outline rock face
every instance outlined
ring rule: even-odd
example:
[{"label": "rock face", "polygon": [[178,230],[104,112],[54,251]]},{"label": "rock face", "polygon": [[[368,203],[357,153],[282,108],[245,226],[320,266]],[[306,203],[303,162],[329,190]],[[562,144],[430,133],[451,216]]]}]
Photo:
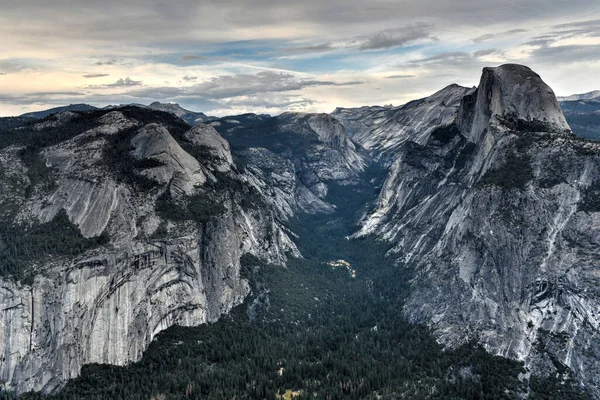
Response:
[{"label": "rock face", "polygon": [[[73,119],[85,118],[85,125],[93,128],[40,150],[39,155],[51,169],[46,181],[36,183],[28,197],[22,187],[27,185],[26,165],[20,160],[17,146],[0,149],[0,159],[15,163],[4,175],[16,176],[14,180],[2,179],[2,185],[9,185],[1,196],[0,205],[15,204],[14,221],[23,225],[44,223],[53,220],[62,209],[82,235],[89,238],[107,234],[108,242],[75,257],[50,256],[29,266],[34,276],[30,282],[20,282],[11,277],[0,277],[0,378],[10,390],[20,393],[31,390],[49,392],[78,375],[82,365],[96,362],[122,365],[137,360],[156,334],[174,324],[189,326],[214,321],[245,299],[250,287],[243,277],[239,260],[243,254],[250,253],[276,264],[284,264],[287,254],[301,256],[278,221],[283,217],[265,205],[264,195],[247,183],[248,179],[233,171],[232,158],[225,141],[210,129],[198,128],[182,134],[182,125],[173,119],[173,126],[150,123],[147,115],[130,108],[125,111],[100,111]],[[205,199],[219,213],[198,219],[177,217],[173,219],[166,212]],[[108,157],[119,143],[123,151],[113,162]],[[183,146],[205,156],[200,160],[184,150]],[[171,202],[166,211],[159,207],[164,198]],[[178,132],[179,143],[169,131]],[[254,194],[251,202],[246,192]],[[221,175],[212,174],[218,168]]]},{"label": "rock face", "polygon": [[347,137],[345,128],[338,120],[326,114],[285,113],[277,117],[248,115],[225,118],[212,123],[216,130],[228,140],[234,150],[234,154],[242,159],[257,188],[270,191],[271,204],[288,216],[299,211],[312,213],[321,212],[331,212],[334,207],[325,201],[330,185],[355,185],[360,182],[361,172],[372,162],[366,152]]},{"label": "rock face", "polygon": [[[554,376],[563,364],[596,396],[600,396],[599,366],[600,348],[596,340],[600,331],[600,283],[598,253],[600,249],[600,209],[596,198],[600,181],[600,145],[573,138],[551,90],[526,66],[508,65],[484,70],[480,86],[473,93],[467,92],[454,114],[426,136],[418,132],[406,137],[397,151],[376,207],[362,222],[359,235],[373,234],[394,244],[390,253],[401,264],[414,269],[413,292],[404,309],[411,321],[431,324],[442,343],[453,346],[475,338],[492,353],[523,360],[531,371]],[[414,125],[431,126],[431,121],[413,121]]]},{"label": "rock face", "polygon": [[174,181],[173,184],[180,190],[189,195],[193,193],[195,187],[200,186],[206,182],[207,178],[202,169],[198,160],[183,150],[177,142],[169,133],[167,129],[157,124],[149,124],[141,129],[137,135],[131,140],[132,148],[131,153],[133,157],[139,160],[150,160],[155,161],[159,165],[155,167],[144,169],[141,174],[161,184],[165,184]]},{"label": "rock face", "polygon": [[369,151],[372,157],[387,164],[391,163],[395,158],[395,154],[408,140],[421,144],[426,143],[432,131],[439,126],[451,123],[455,118],[463,97],[474,90],[456,85],[450,85],[429,97],[411,102],[399,107],[378,107],[355,109],[337,109],[332,115],[337,118],[345,124],[349,123],[352,139]]},{"label": "rock face", "polygon": [[571,131],[563,115],[552,89],[545,84],[539,76],[527,67],[514,64],[508,64],[494,68],[484,68],[481,80],[478,89],[471,95],[463,99],[457,122],[461,131],[465,133],[468,139],[473,142],[478,142],[484,131],[489,128],[491,124],[500,124],[505,123],[504,119],[519,120],[529,124],[539,123],[538,130],[549,132],[560,132]]},{"label": "rock face", "polygon": [[178,104],[171,103],[167,103],[153,102],[147,107],[154,110],[167,112],[172,114],[180,118],[190,125],[194,126],[194,125],[203,123],[211,118],[205,114],[200,112],[194,112],[183,108]]},{"label": "rock face", "polygon": [[222,138],[212,126],[208,125],[199,124],[186,133],[186,138],[191,141],[194,145],[202,147],[209,153],[206,161],[211,160],[214,162],[214,168],[221,172],[229,171],[233,165],[233,160],[229,144],[226,140]]}]

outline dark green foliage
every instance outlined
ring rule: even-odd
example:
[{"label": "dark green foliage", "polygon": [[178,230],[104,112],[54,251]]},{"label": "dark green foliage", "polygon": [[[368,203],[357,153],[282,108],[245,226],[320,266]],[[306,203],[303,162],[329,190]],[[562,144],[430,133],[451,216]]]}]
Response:
[{"label": "dark green foliage", "polygon": [[503,165],[495,169],[488,170],[481,180],[481,184],[486,185],[494,185],[509,189],[513,188],[518,189],[523,189],[528,182],[533,179],[533,172],[530,163],[530,159],[528,155],[524,154],[517,154],[513,152],[508,155]]},{"label": "dark green foliage", "polygon": [[230,174],[217,171],[213,172],[217,180],[215,181],[210,180],[206,184],[208,188],[212,189],[214,193],[225,193],[235,198],[244,210],[258,209],[267,207],[261,194],[252,186],[242,181]]},{"label": "dark green foliage", "polygon": [[[98,126],[98,118],[114,110],[93,110],[95,111],[76,112],[74,117],[65,123],[55,127],[50,126],[40,130],[34,129],[34,125],[40,122],[53,122],[58,120],[57,115],[52,115],[40,120],[29,120],[17,129],[9,124],[0,125],[0,149],[13,144],[22,145],[28,145],[37,150],[60,143]],[[118,109],[125,117],[134,119],[145,125],[151,123],[163,124],[175,136],[191,128],[180,119],[169,113],[132,106],[127,106]]]},{"label": "dark green foliage", "polygon": [[0,132],[20,127],[36,121],[32,119],[24,117],[2,117],[0,120]]},{"label": "dark green foliage", "polygon": [[162,218],[174,221],[187,221],[189,220],[204,223],[208,222],[210,219],[219,215],[226,211],[225,207],[214,199],[207,193],[198,194],[185,199],[185,203],[175,201],[171,196],[168,190],[157,199],[156,206],[156,210]]},{"label": "dark green foliage", "polygon": [[157,186],[156,182],[140,174],[143,169],[152,168],[162,165],[160,162],[151,159],[139,160],[135,159],[130,153],[132,149],[131,141],[136,134],[138,129],[134,127],[117,135],[111,135],[106,138],[108,142],[104,149],[103,162],[115,172],[117,180],[130,184],[139,190],[147,191],[152,189]]},{"label": "dark green foliage", "polygon": [[543,170],[541,172],[541,176],[538,183],[541,188],[550,188],[566,181],[564,165],[560,158],[560,155],[556,154],[549,160],[544,166]]},{"label": "dark green foliage", "polygon": [[[516,377],[523,369],[520,363],[492,356],[479,347],[470,344],[453,351],[444,352],[425,327],[410,324],[400,316],[398,305],[381,296],[379,290],[368,285],[369,271],[384,268],[388,271],[387,283],[378,279],[378,286],[389,285],[385,292],[404,291],[395,283],[408,277],[401,269],[391,269],[381,245],[366,239],[356,250],[357,257],[367,259],[358,253],[374,255],[373,265],[355,264],[361,275],[353,280],[345,269],[335,269],[316,261],[293,260],[286,268],[268,265],[252,257],[244,257],[246,272],[258,267],[256,280],[261,280],[270,291],[271,310],[260,320],[249,322],[244,305],[214,324],[191,328],[174,327],[160,334],[139,363],[126,367],[91,365],[84,367],[81,377],[72,381],[52,399],[148,399],[161,393],[172,399],[183,399],[192,387],[192,398],[223,399],[240,398],[255,399],[270,398],[283,389],[303,390],[304,398],[332,398],[362,399],[377,392],[390,392],[393,397],[421,398],[512,399],[523,387]],[[462,369],[470,369],[472,376],[462,378]],[[33,399],[43,397],[32,394],[23,397]],[[390,279],[390,275],[400,275],[405,278]]]},{"label": "dark green foliage", "polygon": [[593,399],[590,395],[580,389],[578,383],[569,376],[565,377],[562,373],[558,378],[556,376],[544,377],[532,376],[529,382],[530,386],[530,392],[529,399],[534,400],[552,400],[556,399],[565,400],[589,400]]},{"label": "dark green foliage", "polygon": [[581,191],[582,197],[578,207],[580,211],[592,212],[596,212],[600,211],[600,180],[595,180],[589,187],[584,189]]},{"label": "dark green foliage", "polygon": [[72,138],[96,126],[97,124],[96,119],[107,112],[95,112],[79,113],[72,119],[69,122],[56,127],[50,127],[40,130],[34,129],[34,122],[52,122],[57,120],[57,116],[53,115],[41,121],[33,121],[17,129],[8,129],[0,131],[0,148],[15,144],[30,146],[32,152],[46,147],[51,146]]},{"label": "dark green foliage", "polygon": [[600,99],[592,99],[588,100],[566,101],[560,102],[561,108],[567,118],[572,115],[586,115],[594,113],[600,111]]},{"label": "dark green foliage", "polygon": [[443,144],[447,144],[456,136],[460,135],[460,131],[455,124],[450,124],[452,125],[441,126],[435,129],[431,134],[431,138],[440,142]]},{"label": "dark green foliage", "polygon": [[288,154],[305,155],[308,148],[316,144],[319,144],[318,135],[306,125],[300,124],[294,124],[294,132],[289,131],[284,117],[264,117],[257,120],[253,124],[241,126],[236,125],[231,128],[224,120],[220,120],[221,126],[214,127],[230,144],[233,152],[251,147],[260,147],[268,149],[276,154],[280,154],[284,153]]},{"label": "dark green foliage", "polygon": [[52,168],[47,167],[45,161],[39,151],[40,150],[31,145],[26,147],[19,152],[19,155],[24,164],[27,168],[27,173],[30,183],[26,189],[26,196],[28,197],[33,193],[33,189],[40,183],[44,185],[44,191],[51,191],[54,187],[54,182],[50,179],[52,174]]},{"label": "dark green foliage", "polygon": [[531,120],[531,121],[518,118],[518,116],[514,115],[507,115],[502,118],[498,117],[499,120],[508,128],[514,131],[523,133],[528,132],[555,132],[556,129],[550,124],[547,122],[539,120]]},{"label": "dark green foliage", "polygon": [[9,221],[3,221],[0,225],[0,276],[11,275],[22,279],[27,266],[34,262],[38,262],[52,256],[74,256],[94,247],[107,244],[109,240],[108,234],[104,233],[98,237],[88,239],[82,236],[77,227],[69,221],[65,211],[61,210],[50,222],[43,224],[36,224],[30,227],[14,224]]},{"label": "dark green foliage", "polygon": [[[596,113],[584,114],[565,114],[566,119],[574,133],[579,137],[595,141],[600,141],[600,112],[594,112]],[[599,106],[600,102],[598,102]]]}]

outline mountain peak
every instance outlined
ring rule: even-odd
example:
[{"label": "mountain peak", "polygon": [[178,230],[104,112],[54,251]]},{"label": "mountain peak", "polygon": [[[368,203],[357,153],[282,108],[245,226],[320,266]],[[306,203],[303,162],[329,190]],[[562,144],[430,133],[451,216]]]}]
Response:
[{"label": "mountain peak", "polygon": [[458,123],[464,133],[470,140],[477,142],[480,136],[489,126],[501,120],[522,121],[533,124],[539,129],[551,132],[566,132],[570,130],[554,93],[550,87],[542,80],[540,76],[528,67],[516,64],[507,64],[497,67],[484,67],[478,89],[471,95],[467,96],[463,99],[458,117]]}]

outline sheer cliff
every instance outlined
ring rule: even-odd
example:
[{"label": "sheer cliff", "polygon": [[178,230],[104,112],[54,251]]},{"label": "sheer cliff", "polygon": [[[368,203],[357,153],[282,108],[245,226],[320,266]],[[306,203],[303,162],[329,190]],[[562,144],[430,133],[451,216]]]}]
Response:
[{"label": "sheer cliff", "polygon": [[[600,171],[600,145],[575,138],[571,133],[552,90],[529,68],[517,65],[506,65],[495,68],[485,68],[478,89],[465,92],[454,112],[435,128],[407,134],[406,129],[398,130],[393,140],[394,158],[376,206],[362,221],[357,236],[374,235],[391,243],[390,255],[398,260],[398,267],[414,269],[413,291],[403,310],[412,321],[431,324],[442,343],[453,346],[475,338],[493,353],[525,361],[530,371],[547,374],[563,373],[565,366],[598,397],[598,337],[600,300],[597,253],[600,249],[599,207],[597,199]],[[405,117],[396,115],[372,128],[372,135],[380,131],[378,127]],[[432,126],[435,120],[413,121],[416,126]]]}]

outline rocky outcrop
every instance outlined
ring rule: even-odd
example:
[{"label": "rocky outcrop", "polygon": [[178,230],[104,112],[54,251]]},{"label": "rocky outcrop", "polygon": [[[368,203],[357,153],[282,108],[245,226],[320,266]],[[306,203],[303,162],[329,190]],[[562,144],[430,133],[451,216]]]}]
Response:
[{"label": "rocky outcrop", "polygon": [[203,148],[209,153],[206,161],[214,163],[214,168],[222,173],[230,170],[233,164],[233,160],[229,144],[226,140],[222,138],[212,126],[208,125],[199,124],[185,134],[185,137],[195,145]]},{"label": "rocky outcrop", "polygon": [[527,67],[514,64],[508,64],[494,68],[484,68],[478,89],[471,95],[464,97],[458,116],[457,124],[466,137],[473,142],[480,142],[480,136],[492,125],[522,122],[522,129],[526,126],[545,132],[571,132],[552,89],[544,83],[540,76]]},{"label": "rocky outcrop", "polygon": [[195,187],[200,186],[205,183],[207,179],[198,160],[182,149],[181,147],[165,128],[157,124],[149,124],[140,130],[138,134],[131,141],[133,148],[131,153],[137,160],[150,160],[155,161],[158,165],[154,167],[143,169],[142,174],[160,184],[165,184],[174,181],[173,184],[180,190],[189,195],[193,193]]},{"label": "rocky outcrop", "polygon": [[264,193],[268,203],[277,210],[279,214],[286,219],[302,212],[311,214],[322,213],[330,213],[334,211],[333,206],[327,203],[306,187],[298,178],[293,162],[275,154],[265,148],[251,148],[239,153],[247,161],[246,174],[249,183],[256,187],[260,192]]},{"label": "rocky outcrop", "polygon": [[147,107],[151,109],[170,113],[180,118],[190,125],[192,126],[203,123],[211,118],[203,113],[199,112],[195,112],[185,109],[178,104],[172,103],[167,103],[153,102]]},{"label": "rocky outcrop", "polygon": [[[237,172],[223,169],[218,177],[210,173],[215,166],[223,166],[232,160],[224,141],[214,132],[192,131],[185,135],[191,142],[208,149],[205,160],[193,158],[170,134],[168,126],[147,122],[148,113],[135,120],[135,110],[129,109],[127,118],[118,111],[104,112],[88,116],[96,119],[92,129],[41,150],[40,156],[51,169],[47,178],[55,184],[37,183],[29,198],[20,188],[12,188],[0,198],[0,205],[9,201],[19,210],[14,219],[24,226],[51,221],[62,209],[84,237],[108,236],[108,242],[75,257],[53,256],[34,262],[30,267],[32,280],[19,282],[11,277],[0,277],[0,378],[9,390],[19,393],[31,390],[51,391],[78,375],[83,364],[96,362],[121,365],[137,360],[157,333],[175,324],[190,326],[214,321],[242,302],[251,289],[241,272],[240,257],[247,252],[275,264],[283,264],[289,256],[301,256],[279,221],[281,217],[267,206],[263,193],[257,191]],[[207,201],[205,208],[218,201],[218,215],[205,215],[200,220],[170,218],[167,210],[159,210],[159,202],[169,198],[168,208],[183,207],[191,201]],[[121,170],[107,160],[109,146],[125,141]],[[12,147],[0,150],[0,159],[16,159],[14,174],[25,168],[18,160],[18,150]],[[138,185],[135,175],[147,180]],[[251,190],[254,201],[246,199]],[[132,126],[142,126],[131,134]]]},{"label": "rocky outcrop", "polygon": [[331,184],[354,185],[359,184],[362,171],[372,162],[366,152],[347,137],[344,126],[334,118],[326,114],[306,114],[289,112],[276,117],[248,115],[224,118],[212,124],[229,142],[236,149],[235,154],[246,161],[239,167],[247,167],[255,185],[264,188],[269,187],[274,204],[287,215],[297,211],[313,213],[318,212],[332,212],[333,206],[325,202]]},{"label": "rocky outcrop", "polygon": [[364,121],[366,116],[363,130],[354,122],[355,118],[353,110],[337,109],[333,115],[340,118],[345,124],[349,122],[353,128],[353,139],[370,153],[373,158],[382,162],[386,165],[391,164],[395,158],[395,154],[406,142],[410,141],[421,144],[427,143],[429,136],[434,129],[454,122],[463,97],[474,90],[456,85],[451,85],[426,98],[413,101],[399,107],[391,107],[366,109],[362,108],[356,110]]},{"label": "rocky outcrop", "polygon": [[[396,257],[399,263],[414,270],[413,292],[403,311],[412,321],[431,325],[442,342],[452,347],[475,338],[492,353],[525,361],[528,371],[553,376],[565,365],[594,395],[599,396],[598,363],[600,348],[593,340],[600,332],[599,318],[600,300],[597,254],[600,249],[600,208],[593,199],[600,181],[600,145],[572,138],[551,90],[528,67],[510,65],[484,70],[480,86],[461,100],[460,108],[427,136],[411,135],[397,151],[375,209],[362,221],[359,235],[373,234],[392,243],[390,255]],[[422,126],[431,126],[430,121],[423,121]]]}]

